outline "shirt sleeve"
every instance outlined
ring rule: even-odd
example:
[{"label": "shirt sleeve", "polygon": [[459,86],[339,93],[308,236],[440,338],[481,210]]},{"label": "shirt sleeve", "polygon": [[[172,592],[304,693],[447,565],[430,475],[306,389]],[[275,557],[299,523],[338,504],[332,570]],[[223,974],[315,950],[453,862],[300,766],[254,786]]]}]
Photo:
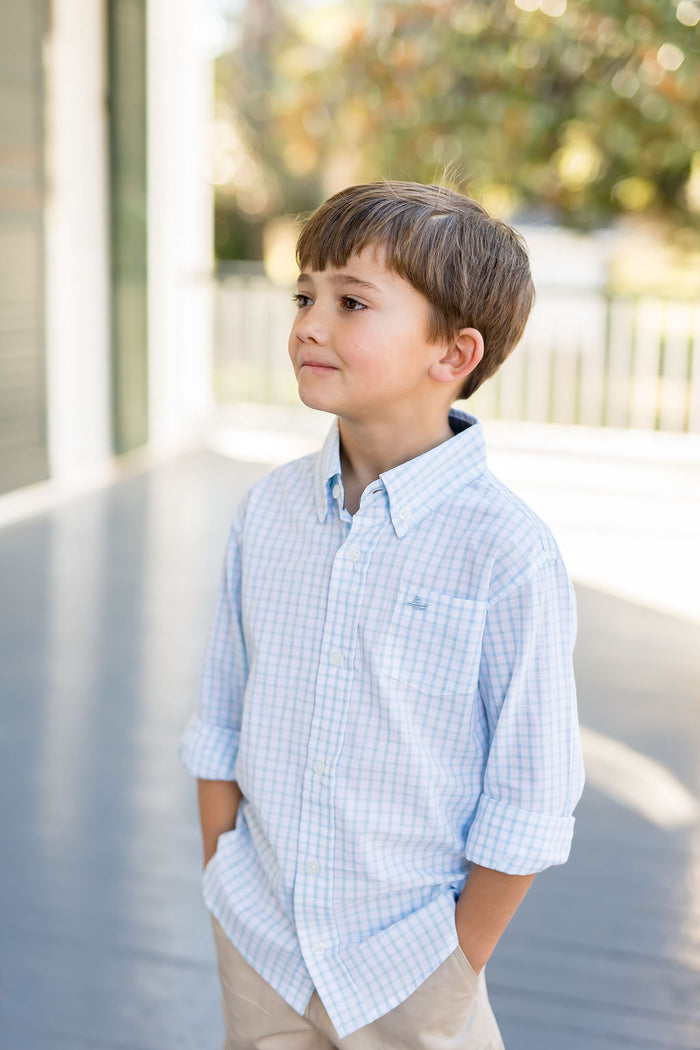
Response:
[{"label": "shirt sleeve", "polygon": [[237,514],[230,529],[214,617],[209,636],[203,668],[199,710],[192,715],[179,742],[178,756],[189,771],[199,779],[233,780],[240,733],[243,699],[248,672],[248,664],[241,617],[241,541],[243,514],[242,508]]},{"label": "shirt sleeve", "polygon": [[494,601],[487,612],[479,680],[480,700],[484,707],[490,736],[482,793],[467,837],[466,856],[473,863],[512,874],[530,874],[568,859],[574,827],[573,811],[583,789],[584,774],[579,732],[572,657],[576,631],[575,595],[560,556],[549,557],[530,577]]}]

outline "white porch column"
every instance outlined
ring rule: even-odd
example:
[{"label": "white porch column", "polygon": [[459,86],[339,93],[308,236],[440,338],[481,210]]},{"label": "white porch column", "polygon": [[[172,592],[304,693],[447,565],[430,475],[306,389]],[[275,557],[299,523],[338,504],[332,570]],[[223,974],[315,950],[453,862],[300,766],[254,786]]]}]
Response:
[{"label": "white porch column", "polygon": [[202,24],[201,0],[148,0],[148,92],[149,428],[151,444],[157,449],[177,448],[196,439],[212,410],[212,292],[211,288],[213,204],[208,177],[209,136],[213,101],[213,64],[207,59]]},{"label": "white porch column", "polygon": [[47,180],[46,235],[46,318],[48,449],[50,477],[60,481],[71,481],[108,459],[111,454],[107,117],[105,103],[106,81],[106,52],[104,4],[95,0],[53,0],[50,36],[46,47],[46,158]]}]

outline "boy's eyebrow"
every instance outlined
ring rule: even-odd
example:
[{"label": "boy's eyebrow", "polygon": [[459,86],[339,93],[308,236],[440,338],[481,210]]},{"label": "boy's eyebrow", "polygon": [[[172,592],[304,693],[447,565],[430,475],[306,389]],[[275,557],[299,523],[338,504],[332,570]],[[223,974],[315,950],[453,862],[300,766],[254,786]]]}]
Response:
[{"label": "boy's eyebrow", "polygon": [[[348,284],[377,292],[381,292],[381,288],[370,282],[352,275],[339,273],[331,276],[330,280],[337,284]],[[298,277],[298,282],[312,279],[309,274],[301,273]]]}]

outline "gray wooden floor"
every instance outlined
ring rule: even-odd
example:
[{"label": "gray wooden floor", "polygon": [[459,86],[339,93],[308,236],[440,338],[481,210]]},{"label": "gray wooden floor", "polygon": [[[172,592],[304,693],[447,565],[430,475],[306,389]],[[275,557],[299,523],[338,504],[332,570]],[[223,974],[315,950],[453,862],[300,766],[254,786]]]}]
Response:
[{"label": "gray wooden floor", "polygon": [[[3,843],[0,871],[0,1046],[6,1050],[210,1050],[220,1045],[218,990],[210,932],[199,889],[200,849],[192,782],[174,757],[178,735],[196,699],[199,669],[229,518],[240,495],[265,468],[236,464],[210,453],[201,452],[0,531],[0,785]],[[577,833],[570,864],[541,874],[489,965],[491,997],[509,1050],[700,1049],[700,830],[696,821],[668,828],[619,803],[594,785],[588,787],[577,813]],[[700,710],[697,627],[579,587],[580,628],[577,655],[582,723],[659,762],[696,796],[700,794]]]}]

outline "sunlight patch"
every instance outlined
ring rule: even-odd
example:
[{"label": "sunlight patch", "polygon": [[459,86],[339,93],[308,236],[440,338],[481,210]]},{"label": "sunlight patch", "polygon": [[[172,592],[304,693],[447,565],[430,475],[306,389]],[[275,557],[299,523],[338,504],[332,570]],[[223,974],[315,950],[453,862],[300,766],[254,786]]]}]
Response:
[{"label": "sunlight patch", "polygon": [[611,738],[581,726],[581,736],[588,783],[619,803],[635,811],[658,826],[669,829],[681,827],[697,821],[700,816],[700,803],[676,777],[671,771],[656,761]]}]

